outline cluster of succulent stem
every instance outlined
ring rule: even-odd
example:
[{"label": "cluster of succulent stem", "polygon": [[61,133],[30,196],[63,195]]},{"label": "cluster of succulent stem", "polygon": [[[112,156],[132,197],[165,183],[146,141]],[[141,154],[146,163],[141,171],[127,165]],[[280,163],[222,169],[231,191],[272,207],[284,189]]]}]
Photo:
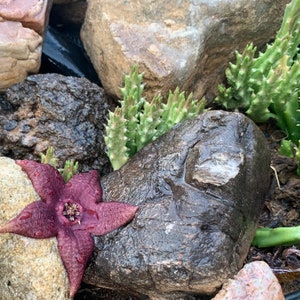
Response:
[{"label": "cluster of succulent stem", "polygon": [[200,101],[195,100],[191,93],[186,99],[184,92],[180,92],[178,87],[173,93],[170,90],[166,103],[164,103],[161,95],[157,95],[149,102],[142,96],[144,88],[143,75],[138,73],[138,68],[133,66],[129,75],[124,76],[124,87],[120,89],[123,99],[120,103],[120,106],[116,108],[114,112],[109,112],[108,122],[106,126],[106,134],[104,138],[107,149],[107,154],[110,160],[114,170],[117,170],[122,166],[137,152],[146,145],[156,139],[164,133],[170,130],[173,126],[181,121],[191,118],[201,113],[204,110],[205,102],[204,98]]},{"label": "cluster of succulent stem", "polygon": [[55,168],[59,171],[65,182],[68,182],[74,174],[76,174],[78,170],[78,163],[73,160],[67,160],[65,163],[63,168],[58,168],[58,159],[55,155],[54,147],[50,147],[46,150],[46,154],[41,153],[41,163],[48,164],[52,165]]},{"label": "cluster of succulent stem", "polygon": [[255,58],[256,50],[252,43],[246,46],[242,54],[236,52],[236,64],[231,64],[226,71],[228,86],[219,85],[219,94],[215,101],[230,110],[240,110],[244,112],[257,123],[266,122],[271,118],[275,119],[278,126],[286,135],[285,144],[281,150],[281,153],[289,156],[295,157],[298,162],[298,168],[297,172],[300,177],[300,90],[300,55],[299,51],[300,39],[300,0],[292,0],[290,4],[286,7],[281,27],[277,34],[274,43],[267,45],[265,52],[261,52]]}]

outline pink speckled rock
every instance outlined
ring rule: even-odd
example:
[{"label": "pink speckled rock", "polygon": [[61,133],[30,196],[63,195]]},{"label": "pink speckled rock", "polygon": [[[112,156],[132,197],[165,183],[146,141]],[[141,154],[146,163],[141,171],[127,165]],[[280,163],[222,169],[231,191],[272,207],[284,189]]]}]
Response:
[{"label": "pink speckled rock", "polygon": [[8,21],[12,21],[21,22],[23,26],[31,29],[35,31],[40,34],[43,34],[47,25],[49,14],[52,4],[52,0],[6,0],[0,2],[0,17]]},{"label": "pink speckled rock", "polygon": [[52,4],[52,0],[6,0],[0,2],[0,62],[1,66],[0,73],[0,92],[14,84],[21,81],[26,78],[28,74],[37,73],[40,67],[42,48],[43,36],[48,20],[50,9]]},{"label": "pink speckled rock", "polygon": [[233,280],[229,280],[229,282],[223,286],[223,289],[211,300],[263,300],[267,299],[278,300],[284,300],[284,296],[280,285],[276,277],[270,268],[265,262],[261,261],[257,261],[245,265],[243,269],[237,274]]}]

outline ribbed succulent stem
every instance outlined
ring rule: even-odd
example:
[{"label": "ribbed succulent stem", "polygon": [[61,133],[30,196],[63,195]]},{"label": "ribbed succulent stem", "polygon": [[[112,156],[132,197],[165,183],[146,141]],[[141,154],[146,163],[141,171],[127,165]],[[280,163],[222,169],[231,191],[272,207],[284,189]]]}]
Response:
[{"label": "ribbed succulent stem", "polygon": [[186,100],[184,93],[177,88],[174,93],[170,92],[166,104],[163,103],[163,98],[159,95],[155,96],[149,103],[142,96],[144,85],[142,82],[143,74],[138,74],[138,67],[132,67],[130,74],[124,77],[124,87],[120,89],[123,99],[120,103],[120,106],[114,112],[110,112],[108,122],[106,126],[106,134],[104,138],[107,148],[107,153],[115,171],[126,163],[129,158],[146,145],[153,141],[166,132],[179,122],[199,114],[204,110],[205,100],[198,101],[193,98],[191,93]]},{"label": "ribbed succulent stem", "polygon": [[129,154],[129,150],[126,145],[128,139],[127,137],[126,120],[123,115],[121,108],[117,107],[114,112],[109,112],[109,117],[108,122],[105,128],[106,132],[104,139],[107,149],[107,154],[111,162],[113,169],[116,170],[120,168],[128,160]]},{"label": "ribbed succulent stem", "polygon": [[71,179],[73,175],[77,173],[79,165],[78,166],[78,162],[76,162],[72,159],[66,161],[63,169],[58,169],[58,170],[62,176],[65,182],[67,182]]},{"label": "ribbed succulent stem", "polygon": [[137,152],[147,144],[153,141],[158,137],[158,133],[157,128],[161,121],[161,107],[162,97],[159,95],[153,98],[151,102],[145,102],[142,110],[139,115],[139,123],[137,127],[136,139],[137,147]]},{"label": "ribbed succulent stem", "polygon": [[[250,43],[245,49],[242,54],[236,52],[236,64],[231,64],[226,71],[226,75],[228,80],[228,88],[221,84],[219,87],[219,94],[215,101],[223,106],[227,109],[240,110],[244,112],[257,123],[265,122],[272,118],[276,120],[278,127],[283,130],[288,138],[298,149],[300,137],[300,89],[300,56],[299,52],[300,38],[300,0],[293,0],[286,6],[282,24],[273,43],[268,45],[265,51],[260,53],[255,58],[256,48]],[[298,159],[299,169],[300,167],[300,160]]]},{"label": "ribbed succulent stem", "polygon": [[73,175],[77,173],[79,167],[78,162],[76,162],[72,159],[66,161],[63,168],[58,168],[58,159],[55,155],[55,151],[53,147],[49,147],[44,155],[43,153],[40,154],[41,158],[41,163],[48,164],[52,165],[55,168],[59,171],[65,182],[69,181]]},{"label": "ribbed succulent stem", "polygon": [[128,150],[128,156],[130,157],[137,152],[138,146],[137,147],[136,134],[135,134],[139,122],[140,112],[145,102],[145,100],[142,95],[144,89],[144,85],[142,82],[143,74],[139,74],[137,66],[133,66],[129,75],[124,75],[124,87],[119,89],[124,99],[120,101],[121,109],[121,114],[125,121],[125,133],[127,137],[126,146]]}]

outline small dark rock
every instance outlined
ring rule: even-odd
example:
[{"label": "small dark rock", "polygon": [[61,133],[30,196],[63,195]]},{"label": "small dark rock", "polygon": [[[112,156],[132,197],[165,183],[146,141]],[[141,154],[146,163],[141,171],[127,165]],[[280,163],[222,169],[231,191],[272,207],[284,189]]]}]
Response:
[{"label": "small dark rock", "polygon": [[8,120],[5,125],[4,129],[7,131],[10,131],[16,128],[18,123],[16,122],[18,121],[12,120]]},{"label": "small dark rock", "polygon": [[236,274],[241,267],[249,249],[268,188],[269,181],[270,161],[268,146],[262,134],[253,122],[241,114],[218,111],[209,111],[194,119],[182,123],[153,143],[145,147],[118,171],[112,173],[102,178],[105,201],[120,201],[138,205],[140,209],[132,222],[124,228],[101,237],[95,237],[96,250],[84,278],[85,282],[96,286],[109,288],[135,295],[146,295],[152,299],[204,299],[205,295],[214,295],[226,279]]},{"label": "small dark rock", "polygon": [[12,106],[5,98],[3,94],[0,94],[0,112],[3,113],[9,112],[12,111]]},{"label": "small dark rock", "polygon": [[105,146],[103,136],[108,110],[107,101],[103,89],[84,78],[67,77],[56,74],[31,75],[23,82],[15,85],[6,91],[1,102],[6,109],[0,110],[0,155],[8,156],[15,159],[40,159],[40,153],[53,146],[59,159],[62,163],[68,159],[74,159],[79,162],[81,170],[98,169],[101,174],[106,174],[110,171],[109,162],[105,153]]}]

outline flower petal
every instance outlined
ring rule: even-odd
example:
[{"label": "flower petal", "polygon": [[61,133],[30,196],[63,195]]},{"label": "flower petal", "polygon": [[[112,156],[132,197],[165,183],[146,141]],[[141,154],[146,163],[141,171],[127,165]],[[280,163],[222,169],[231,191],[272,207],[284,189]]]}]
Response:
[{"label": "flower petal", "polygon": [[29,160],[17,160],[16,163],[21,166],[24,171],[26,172],[32,183],[36,191],[44,202],[54,205],[59,198],[64,188],[65,184],[63,178],[55,168],[48,164],[44,164]]},{"label": "flower petal", "polygon": [[94,246],[94,242],[89,232],[83,231],[78,231],[74,232],[71,228],[63,227],[58,233],[57,240],[58,238],[58,247],[62,260],[67,272],[69,280],[70,290],[70,297],[73,298],[73,297],[80,286],[81,281],[85,270],[86,264],[92,253]]},{"label": "flower petal", "polygon": [[127,223],[133,218],[138,208],[137,206],[130,205],[125,203],[117,202],[102,202],[94,206],[93,210],[84,210],[83,217],[81,223],[73,226],[73,230],[87,230],[95,235],[102,235],[114,230]]},{"label": "flower petal", "polygon": [[97,202],[101,200],[102,195],[102,191],[99,182],[98,172],[94,170],[87,172],[83,173],[75,174],[66,185],[63,194],[62,198],[66,199],[71,198],[75,201],[80,203],[84,207],[88,209],[92,209]]},{"label": "flower petal", "polygon": [[10,221],[4,225],[0,226],[0,233],[13,233],[25,236],[27,237],[39,239],[53,237],[57,235],[57,229],[55,221],[55,217],[52,209],[48,205],[41,201],[36,201],[31,203],[22,210],[20,214]]}]

